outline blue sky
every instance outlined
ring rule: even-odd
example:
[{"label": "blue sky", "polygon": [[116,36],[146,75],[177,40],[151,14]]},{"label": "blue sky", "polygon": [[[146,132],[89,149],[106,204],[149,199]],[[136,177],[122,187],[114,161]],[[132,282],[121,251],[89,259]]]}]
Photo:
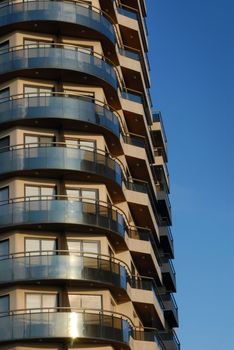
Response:
[{"label": "blue sky", "polygon": [[171,176],[171,200],[173,208],[173,230],[175,241],[176,256],[175,265],[177,272],[178,293],[176,297],[180,310],[180,328],[178,332],[181,342],[182,350],[215,350],[234,349],[234,182],[234,0],[148,0],[148,19],[152,86],[151,91],[154,107],[162,111],[169,144],[169,168]]}]

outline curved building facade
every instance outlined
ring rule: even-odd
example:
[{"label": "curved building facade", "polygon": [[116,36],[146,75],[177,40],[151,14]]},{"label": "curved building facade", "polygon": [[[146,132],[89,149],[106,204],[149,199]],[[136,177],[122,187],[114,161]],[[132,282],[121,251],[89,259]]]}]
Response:
[{"label": "curved building facade", "polygon": [[172,261],[174,257],[173,239],[171,233],[171,210],[169,198],[169,177],[167,169],[167,142],[160,112],[153,112],[149,93],[150,83],[145,0],[5,0],[0,2],[0,350],[78,349],[180,350],[180,345],[174,329],[178,326],[178,309],[173,295],[176,291],[176,279]]}]

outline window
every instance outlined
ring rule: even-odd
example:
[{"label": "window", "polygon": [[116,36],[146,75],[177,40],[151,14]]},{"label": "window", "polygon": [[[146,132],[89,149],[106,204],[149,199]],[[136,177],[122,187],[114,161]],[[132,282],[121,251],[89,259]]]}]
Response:
[{"label": "window", "polygon": [[9,100],[10,96],[10,90],[9,88],[5,88],[5,89],[0,90],[0,103],[4,102]]},{"label": "window", "polygon": [[[37,309],[41,309],[40,311],[43,312],[52,312],[57,308],[58,304],[58,295],[56,294],[41,294],[31,293],[27,293],[26,296],[26,308],[30,310],[30,312],[38,312],[39,310]],[[32,309],[36,309],[35,310],[31,310]]]},{"label": "window", "polygon": [[53,88],[44,87],[32,86],[24,86],[24,94],[28,96],[33,96],[37,95],[50,96],[52,94],[53,90]]},{"label": "window", "polygon": [[0,313],[2,317],[5,312],[7,314],[9,311],[10,306],[9,303],[10,305],[9,295],[3,295],[5,296],[0,296]]},{"label": "window", "polygon": [[45,239],[29,238],[25,238],[25,252],[30,253],[30,257],[32,255],[39,255],[37,254],[44,255],[53,255],[55,250],[57,249],[57,243],[56,239]]},{"label": "window", "polygon": [[25,47],[27,45],[31,48],[39,48],[40,46],[43,47],[51,47],[52,42],[43,40],[24,39],[24,43]]},{"label": "window", "polygon": [[96,149],[96,141],[92,140],[86,140],[76,139],[69,138],[65,139],[66,146],[70,148],[79,148],[85,150],[91,151]]},{"label": "window", "polygon": [[98,241],[92,241],[74,240],[68,240],[67,243],[69,252],[72,253],[72,252],[77,253],[75,252],[86,253],[94,253],[89,256],[96,256],[94,255],[93,254],[97,254],[97,256],[100,252],[100,242]]},{"label": "window", "polygon": [[96,202],[98,199],[98,190],[87,189],[83,189],[81,188],[79,189],[66,189],[66,192],[69,200],[76,200],[75,198],[83,202],[82,207],[83,214],[84,213],[89,213],[96,214],[97,207],[96,206]]},{"label": "window", "polygon": [[8,52],[9,48],[9,41],[5,41],[5,42],[0,43],[0,54],[2,54]]},{"label": "window", "polygon": [[94,92],[86,91],[82,91],[78,90],[80,91],[72,90],[64,90],[64,93],[68,96],[70,96],[77,97],[75,96],[84,97],[84,99],[87,97],[89,97],[93,99],[95,98],[95,96]]},{"label": "window", "polygon": [[[53,199],[56,194],[56,188],[54,187],[44,186],[46,187],[41,186],[25,185],[25,197],[27,197],[27,200],[34,200],[49,199]],[[30,197],[32,198],[29,198]]]},{"label": "window", "polygon": [[9,187],[3,187],[5,188],[0,188],[0,205],[7,204],[9,200]]},{"label": "window", "polygon": [[80,188],[78,189],[66,189],[67,196],[72,200],[72,198],[80,198],[84,200],[86,202],[95,203],[99,196],[98,190],[94,189],[86,189]]},{"label": "window", "polygon": [[0,260],[7,258],[9,254],[9,240],[8,239],[0,241]]},{"label": "window", "polygon": [[10,137],[8,136],[4,136],[6,137],[0,138],[0,153],[5,152],[9,150],[10,142]]},{"label": "window", "polygon": [[25,135],[24,138],[24,142],[25,146],[31,148],[41,146],[52,146],[55,140],[54,136],[36,135]]},{"label": "window", "polygon": [[75,294],[69,294],[69,299],[70,307],[73,308],[82,309],[86,309],[90,310],[95,309],[101,310],[102,308],[102,296],[100,295],[95,295]]}]

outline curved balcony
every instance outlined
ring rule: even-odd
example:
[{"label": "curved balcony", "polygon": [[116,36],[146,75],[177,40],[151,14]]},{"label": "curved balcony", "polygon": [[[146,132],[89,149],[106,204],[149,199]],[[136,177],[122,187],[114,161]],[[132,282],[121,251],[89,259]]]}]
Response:
[{"label": "curved balcony", "polygon": [[93,311],[77,310],[69,308],[42,309],[20,310],[1,315],[0,320],[0,343],[19,341],[39,340],[44,341],[53,339],[62,340],[71,339],[75,343],[95,340],[97,342],[101,342],[120,343],[128,345],[130,336],[131,327],[127,319],[97,310]]},{"label": "curved balcony", "polygon": [[103,151],[77,145],[73,146],[65,143],[55,143],[34,143],[23,145],[18,145],[10,147],[2,148],[0,150],[0,164],[2,164],[0,171],[0,178],[2,177],[20,175],[26,175],[36,171],[39,172],[43,170],[43,176],[49,176],[50,173],[59,172],[63,172],[65,177],[70,176],[70,178],[77,177],[77,172],[79,172],[80,180],[85,179],[87,182],[87,176],[98,181],[102,180],[108,184],[111,182],[112,185],[121,187],[123,175],[121,167],[122,167],[121,163],[117,160],[110,157]]},{"label": "curved balcony", "polygon": [[102,133],[106,134],[113,141],[113,137],[117,140],[120,136],[120,126],[121,120],[117,113],[109,108],[110,107],[97,100],[72,94],[58,93],[50,94],[34,94],[14,95],[7,99],[0,100],[0,128],[17,123],[21,125],[35,124],[36,121],[47,128],[55,124],[56,120],[61,124],[63,120],[64,127],[68,127],[70,129],[84,128],[88,126],[90,131],[98,130],[96,128],[101,128]]},{"label": "curved balcony", "polygon": [[69,284],[78,282],[80,287],[81,284],[94,283],[105,287],[106,286],[117,289],[121,288],[126,290],[128,277],[127,268],[124,263],[116,259],[112,259],[108,256],[99,255],[90,253],[83,253],[74,251],[58,250],[59,251],[28,252],[12,254],[8,256],[1,256],[0,263],[0,271],[4,271],[4,273],[0,273],[0,284],[9,285],[7,284],[37,281],[45,281],[48,283],[52,282],[54,284],[56,280],[69,281]]},{"label": "curved balcony", "polygon": [[124,238],[126,225],[125,223],[124,214],[114,207],[105,202],[70,196],[45,196],[41,197],[35,196],[27,197],[12,199],[6,202],[1,202],[0,211],[0,230],[12,229],[13,228],[30,228],[36,227],[42,229],[46,228],[59,229],[61,230],[64,227],[77,231],[80,225],[82,230],[93,231],[95,228],[95,233],[102,233],[108,231],[108,235],[112,236],[112,235]]},{"label": "curved balcony", "polygon": [[22,76],[36,77],[47,79],[58,79],[66,72],[66,81],[73,82],[79,82],[84,84],[89,77],[89,83],[104,85],[102,86],[106,89],[112,88],[116,90],[118,86],[117,70],[114,67],[105,57],[91,51],[86,53],[82,47],[62,44],[39,43],[38,44],[34,44],[12,47],[5,49],[0,52],[0,74],[2,75],[2,79],[8,80],[19,74]]},{"label": "curved balcony", "polygon": [[66,35],[70,35],[74,36],[76,32],[82,35],[80,28],[84,30],[91,30],[92,35],[94,36],[100,35],[109,40],[113,45],[116,41],[114,27],[110,17],[100,9],[90,5],[88,6],[83,2],[78,0],[68,2],[64,1],[36,0],[25,1],[21,0],[17,1],[2,1],[0,7],[0,29],[4,32],[18,28],[28,30],[34,30],[45,31],[45,22],[47,22],[46,27],[47,31],[53,30],[53,33],[59,30],[61,32]]}]

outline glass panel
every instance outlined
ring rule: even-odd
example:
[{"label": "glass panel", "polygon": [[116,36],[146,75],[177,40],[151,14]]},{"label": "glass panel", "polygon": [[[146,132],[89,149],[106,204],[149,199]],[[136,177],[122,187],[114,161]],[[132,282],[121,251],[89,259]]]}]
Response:
[{"label": "glass panel", "polygon": [[37,87],[28,86],[24,86],[24,93],[28,95],[33,94],[31,95],[35,95],[37,92]]},{"label": "glass panel", "polygon": [[55,188],[53,187],[41,187],[41,199],[52,199],[55,195]]},{"label": "glass panel", "polygon": [[11,137],[7,136],[0,139],[0,153],[4,152],[9,150],[10,142],[10,138]]},{"label": "glass panel", "polygon": [[95,202],[97,198],[97,191],[95,190],[91,190],[81,189],[81,195],[85,202],[95,203]]},{"label": "glass panel", "polygon": [[26,294],[26,308],[28,309],[32,312],[38,312],[38,310],[31,310],[32,309],[36,309],[41,308],[41,295],[39,294]]},{"label": "glass panel", "polygon": [[81,52],[88,53],[88,54],[92,54],[93,52],[93,46],[80,46],[79,44],[79,49],[77,49]]},{"label": "glass panel", "polygon": [[56,240],[51,239],[47,239],[45,240],[41,240],[41,251],[47,251],[46,255],[47,254],[50,255],[54,254],[54,250],[55,251],[57,247]]},{"label": "glass panel", "polygon": [[25,186],[25,196],[27,197],[26,200],[39,200],[40,198],[40,187],[36,186]]},{"label": "glass panel", "polygon": [[[85,241],[87,242],[83,242],[83,252],[86,252],[98,254],[99,252],[99,244],[98,240],[97,242],[89,242]],[[92,254],[91,256],[93,256]]]},{"label": "glass panel", "polygon": [[[57,295],[55,294],[56,295],[50,294],[46,294],[42,295],[42,302],[43,312],[49,312],[47,311],[51,312],[54,311],[52,308],[56,309],[58,305],[57,304]],[[48,308],[49,309],[44,309],[44,308]]]},{"label": "glass panel", "polygon": [[81,300],[82,305],[80,306],[84,309],[102,309],[102,300],[101,296],[87,295],[82,295]]},{"label": "glass panel", "polygon": [[25,136],[25,145],[28,147],[38,147],[39,140],[38,136],[26,135]]},{"label": "glass panel", "polygon": [[68,296],[71,309],[72,308],[77,308],[77,309],[81,308],[81,295],[69,294]]},{"label": "glass panel", "polygon": [[37,48],[39,45],[39,41],[35,40],[25,39],[24,41],[24,45],[30,45],[30,48]]},{"label": "glass panel", "polygon": [[68,249],[71,252],[81,252],[81,241],[74,241],[70,240],[72,241],[67,241]]},{"label": "glass panel", "polygon": [[78,148],[78,140],[70,139],[65,139],[65,142],[66,146],[67,146],[71,148]]},{"label": "glass panel", "polygon": [[2,205],[8,203],[9,197],[9,188],[7,187],[3,187],[5,188],[0,189],[0,205]]},{"label": "glass panel", "polygon": [[70,307],[74,308],[91,309],[89,310],[96,309],[102,309],[102,297],[98,295],[89,295],[69,294],[69,297]]},{"label": "glass panel", "polygon": [[48,145],[53,146],[54,138],[55,137],[50,136],[52,137],[46,136],[40,136],[40,144],[41,146],[45,146],[45,144],[50,144]]},{"label": "glass panel", "polygon": [[40,240],[38,239],[34,239],[28,238],[30,239],[25,239],[25,251],[28,252],[38,252],[34,254],[29,254],[32,255],[37,255],[40,250]]},{"label": "glass panel", "polygon": [[5,257],[6,259],[9,254],[9,241],[8,239],[6,240],[0,241],[0,260],[4,259]]},{"label": "glass panel", "polygon": [[[1,296],[0,299],[0,313],[7,313],[9,310],[9,295],[4,295],[6,296]],[[1,315],[2,317],[2,314]]]},{"label": "glass panel", "polygon": [[75,201],[75,198],[79,198],[80,196],[80,190],[78,189],[66,189],[66,191],[67,195],[70,200],[74,199]]},{"label": "glass panel", "polygon": [[9,48],[9,41],[5,41],[5,42],[0,43],[0,54],[8,52]]},{"label": "glass panel", "polygon": [[[10,95],[10,91],[9,88],[5,88],[7,89],[0,90],[0,103],[9,100]],[[0,49],[1,51],[1,47],[0,45]]]},{"label": "glass panel", "polygon": [[79,145],[80,143],[80,148],[84,150],[88,150],[92,151],[92,149],[95,149],[95,141],[90,141],[80,140]]}]

